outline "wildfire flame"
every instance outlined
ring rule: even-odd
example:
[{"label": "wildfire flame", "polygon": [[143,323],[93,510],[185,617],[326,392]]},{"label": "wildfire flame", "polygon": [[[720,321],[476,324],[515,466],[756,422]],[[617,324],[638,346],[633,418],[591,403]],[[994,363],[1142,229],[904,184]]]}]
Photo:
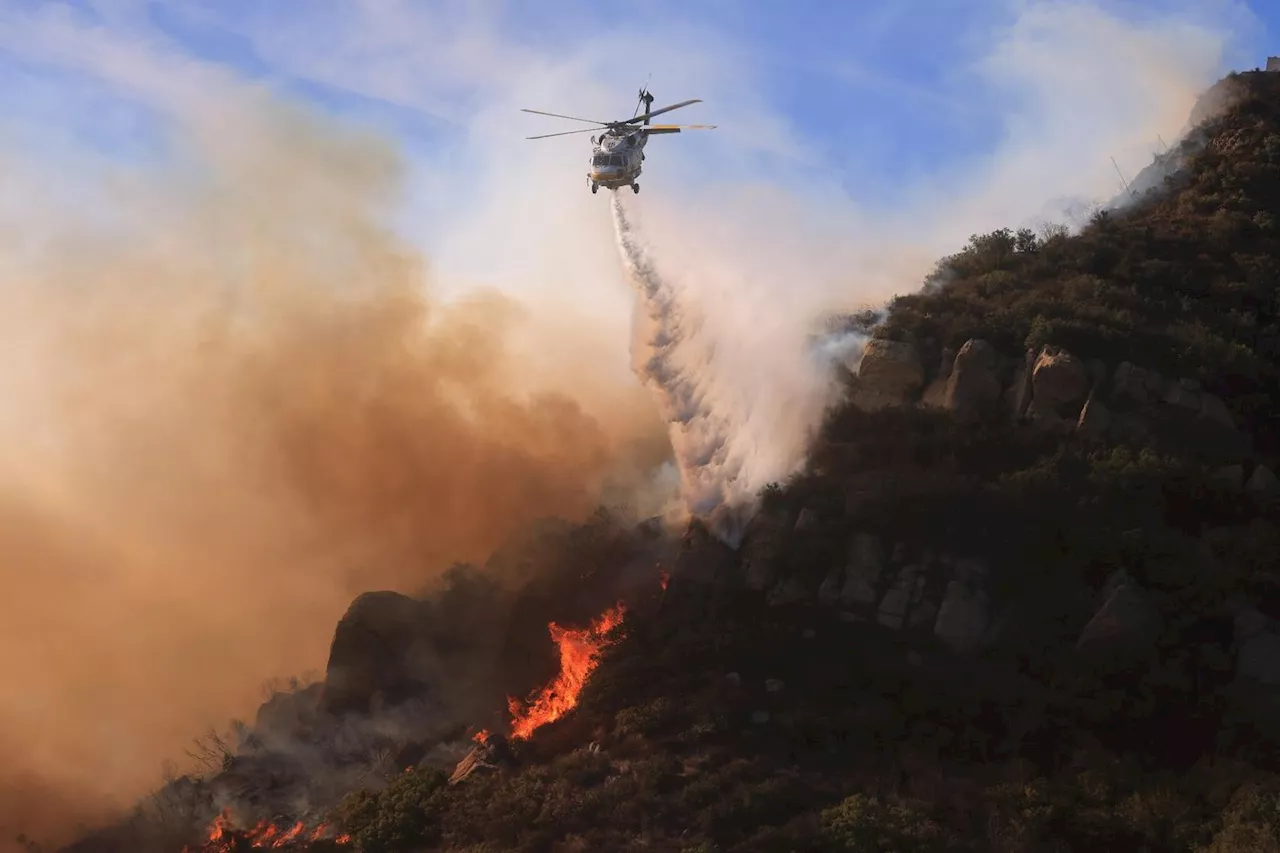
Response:
[{"label": "wildfire flame", "polygon": [[[265,821],[248,830],[238,830],[233,827],[229,810],[224,810],[210,825],[206,841],[196,850],[184,845],[183,853],[233,853],[246,847],[261,849],[306,849],[306,844],[326,839],[331,828],[323,822],[308,832],[304,823],[300,821],[286,829]],[[350,837],[344,834],[329,839],[340,846],[350,843]]]},{"label": "wildfire flame", "polygon": [[665,570],[661,570],[659,579],[661,590],[665,592],[668,586],[670,578],[669,573]]},{"label": "wildfire flame", "polygon": [[551,637],[558,647],[560,659],[560,673],[552,682],[523,701],[513,698],[507,699],[511,719],[511,739],[526,739],[538,728],[561,718],[575,707],[586,680],[597,665],[600,652],[607,642],[606,636],[624,620],[625,608],[621,603],[603,613],[586,629],[566,629],[552,622],[548,627]]},{"label": "wildfire flame", "polygon": [[485,729],[481,729],[472,736],[472,740],[477,743],[482,745],[488,743],[491,734]]}]

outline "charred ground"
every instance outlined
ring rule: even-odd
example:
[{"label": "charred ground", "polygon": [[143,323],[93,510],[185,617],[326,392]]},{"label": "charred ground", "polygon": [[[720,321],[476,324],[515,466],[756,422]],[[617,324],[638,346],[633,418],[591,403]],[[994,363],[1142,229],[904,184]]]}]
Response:
[{"label": "charred ground", "polygon": [[[896,300],[878,325],[845,401],[829,415],[807,471],[768,490],[740,549],[728,549],[695,523],[678,543],[603,513],[585,527],[548,530],[495,556],[505,570],[460,569],[424,602],[384,593],[355,603],[336,636],[326,685],[279,695],[208,778],[169,785],[193,793],[188,825],[229,799],[248,811],[326,815],[362,850],[967,851],[1260,851],[1280,849],[1280,507],[1280,260],[1280,73],[1231,75],[1207,95],[1192,134],[1135,183],[1148,194],[1097,216],[1078,234],[994,231],[942,262],[921,293]],[[448,776],[478,727],[502,730],[505,695],[522,695],[556,674],[547,621],[581,625],[621,598],[629,611],[570,715],[545,726],[454,786]],[[143,818],[78,845],[77,851],[179,849],[193,827],[142,838]],[[271,761],[295,762],[291,776],[273,771]]]}]

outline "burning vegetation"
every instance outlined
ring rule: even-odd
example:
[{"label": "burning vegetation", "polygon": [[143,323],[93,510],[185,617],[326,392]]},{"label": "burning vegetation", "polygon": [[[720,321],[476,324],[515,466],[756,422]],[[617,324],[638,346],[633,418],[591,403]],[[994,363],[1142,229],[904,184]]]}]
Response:
[{"label": "burning vegetation", "polygon": [[560,672],[552,682],[523,701],[509,697],[508,706],[511,716],[511,737],[518,740],[526,739],[539,727],[558,720],[575,707],[583,687],[597,664],[601,650],[609,642],[611,633],[622,624],[626,608],[619,603],[602,614],[585,629],[569,629],[552,623],[547,627],[559,651]]},{"label": "burning vegetation", "polygon": [[306,823],[299,821],[286,829],[266,821],[262,821],[252,828],[243,830],[235,828],[229,810],[224,810],[210,825],[206,840],[197,848],[183,846],[183,853],[234,853],[255,849],[264,849],[321,851],[327,847],[341,847],[351,844],[350,835],[335,833],[328,823],[322,823],[308,830]]}]

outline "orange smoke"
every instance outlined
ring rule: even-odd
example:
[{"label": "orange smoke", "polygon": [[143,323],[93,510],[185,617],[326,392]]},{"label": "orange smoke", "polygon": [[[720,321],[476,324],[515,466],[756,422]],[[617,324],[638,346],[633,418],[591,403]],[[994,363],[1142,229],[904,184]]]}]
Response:
[{"label": "orange smoke", "polygon": [[597,665],[600,652],[609,641],[608,634],[623,622],[625,608],[621,603],[605,612],[584,629],[566,629],[552,622],[548,627],[552,638],[558,647],[560,659],[560,672],[552,682],[523,702],[514,698],[508,700],[509,711],[512,717],[511,734],[512,739],[526,739],[538,728],[561,718],[576,706],[581,692],[588,678]]},{"label": "orange smoke", "polygon": [[[252,721],[264,681],[323,668],[335,624],[354,596],[369,589],[421,590],[455,559],[478,562],[540,517],[577,520],[592,513],[606,488],[626,494],[662,456],[663,428],[642,388],[610,379],[610,365],[626,373],[625,341],[608,341],[575,311],[530,308],[493,293],[441,302],[427,261],[389,227],[401,184],[400,163],[381,142],[268,106],[242,115],[247,127],[189,127],[162,160],[83,188],[112,214],[105,224],[96,206],[10,221],[0,204],[0,232],[28,249],[0,258],[0,397],[0,671],[11,688],[0,695],[0,852],[20,832],[49,845],[67,841],[78,819],[95,822],[159,784],[166,759],[181,762],[193,736],[236,715]],[[18,162],[14,171],[35,180],[41,170]]]}]

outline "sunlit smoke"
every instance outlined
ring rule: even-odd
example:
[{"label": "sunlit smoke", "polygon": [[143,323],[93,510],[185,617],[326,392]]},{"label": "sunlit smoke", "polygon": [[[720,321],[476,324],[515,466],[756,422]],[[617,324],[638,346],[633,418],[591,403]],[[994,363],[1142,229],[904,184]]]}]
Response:
[{"label": "sunlit smoke", "polygon": [[[590,363],[554,354],[594,351],[592,339],[572,337],[573,314],[559,309],[549,323],[534,309],[490,292],[442,303],[424,259],[386,225],[402,171],[394,150],[379,140],[268,101],[250,100],[234,122],[178,124],[167,158],[85,184],[102,202],[81,214],[69,207],[48,216],[0,217],[7,237],[24,248],[0,265],[0,386],[7,398],[0,431],[0,667],[12,689],[0,697],[0,849],[21,831],[52,842],[154,787],[165,759],[180,760],[193,735],[236,716],[252,718],[265,679],[323,667],[335,623],[355,594],[375,587],[417,593],[455,560],[481,561],[509,537],[544,516],[582,520],[606,497],[656,489],[652,472],[667,456],[662,428],[643,389],[600,386]],[[30,182],[47,171],[39,160],[15,151],[7,161]],[[532,370],[522,354],[541,355]]]}]

